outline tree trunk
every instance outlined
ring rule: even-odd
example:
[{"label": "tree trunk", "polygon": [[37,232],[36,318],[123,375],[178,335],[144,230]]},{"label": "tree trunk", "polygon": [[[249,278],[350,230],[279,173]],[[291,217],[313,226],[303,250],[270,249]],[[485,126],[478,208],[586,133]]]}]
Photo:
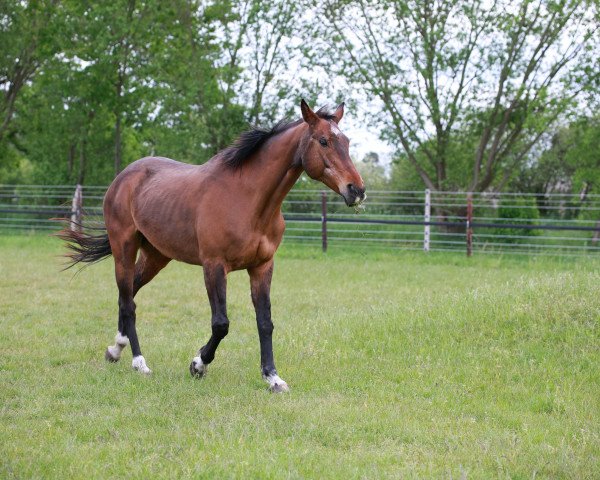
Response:
[{"label": "tree trunk", "polygon": [[83,186],[85,177],[86,155],[86,148],[87,140],[83,139],[80,147],[79,164],[77,183]]},{"label": "tree trunk", "polygon": [[121,114],[117,113],[115,125],[115,144],[114,161],[114,165],[115,177],[120,173],[121,169],[122,156],[121,133]]},{"label": "tree trunk", "polygon": [[67,167],[68,167],[68,176],[69,182],[72,178],[73,174],[74,161],[76,152],[76,147],[75,143],[70,143],[68,151],[68,157],[67,159],[68,163]]},{"label": "tree trunk", "polygon": [[600,220],[598,220],[596,224],[596,230],[594,233],[592,240],[592,244],[595,245],[600,241]]}]

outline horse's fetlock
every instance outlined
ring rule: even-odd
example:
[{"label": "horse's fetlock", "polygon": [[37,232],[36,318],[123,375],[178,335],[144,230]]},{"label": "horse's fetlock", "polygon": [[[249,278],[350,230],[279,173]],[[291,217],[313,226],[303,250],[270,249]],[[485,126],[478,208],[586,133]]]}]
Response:
[{"label": "horse's fetlock", "polygon": [[210,352],[204,347],[200,350],[199,355],[201,361],[204,365],[208,365],[209,364],[214,360],[214,355],[215,357],[214,351]]}]

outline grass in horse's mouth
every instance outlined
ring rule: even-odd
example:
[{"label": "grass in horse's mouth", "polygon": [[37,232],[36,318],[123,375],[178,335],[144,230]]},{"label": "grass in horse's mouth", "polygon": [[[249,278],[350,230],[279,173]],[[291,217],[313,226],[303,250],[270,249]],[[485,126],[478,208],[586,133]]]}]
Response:
[{"label": "grass in horse's mouth", "polygon": [[354,210],[357,215],[366,209],[366,206],[364,202],[363,202],[353,205]]}]

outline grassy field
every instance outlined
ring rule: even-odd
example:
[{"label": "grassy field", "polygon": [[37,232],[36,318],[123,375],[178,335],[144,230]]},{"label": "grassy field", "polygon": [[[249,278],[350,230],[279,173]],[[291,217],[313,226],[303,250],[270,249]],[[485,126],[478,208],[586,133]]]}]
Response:
[{"label": "grassy field", "polygon": [[204,380],[190,378],[188,363],[210,334],[209,310],[199,268],[173,263],[138,295],[138,330],[144,355],[154,373],[146,378],[132,371],[129,349],[119,364],[107,364],[102,357],[116,330],[116,293],[111,259],[79,273],[59,272],[59,241],[41,237],[0,237],[0,478],[499,478],[600,478],[600,262],[486,257],[467,260],[463,255],[329,252],[325,257],[317,249],[284,247],[278,257],[272,290],[276,359],[280,374],[293,388],[288,395],[271,395],[260,377],[258,340],[245,271],[230,274],[228,296],[231,328]]}]

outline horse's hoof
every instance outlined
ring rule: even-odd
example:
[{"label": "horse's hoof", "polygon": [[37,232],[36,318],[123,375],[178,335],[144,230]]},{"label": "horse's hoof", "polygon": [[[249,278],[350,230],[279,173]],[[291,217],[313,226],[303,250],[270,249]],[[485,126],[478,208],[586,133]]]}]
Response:
[{"label": "horse's hoof", "polygon": [[203,364],[202,360],[201,360],[200,356],[196,356],[198,357],[194,357],[189,367],[190,372],[193,377],[201,378],[205,376],[207,372],[207,365]]},{"label": "horse's hoof", "polygon": [[152,373],[152,372],[146,364],[144,357],[141,355],[134,357],[132,361],[132,368],[137,371],[146,375],[148,375]]},{"label": "horse's hoof", "polygon": [[290,391],[288,384],[284,382],[282,383],[277,383],[269,386],[269,391],[272,393],[285,393]]},{"label": "horse's hoof", "polygon": [[120,355],[117,356],[114,351],[114,346],[108,346],[105,352],[105,360],[109,362],[114,363],[118,362],[120,359]]},{"label": "horse's hoof", "polygon": [[269,385],[269,391],[273,393],[282,393],[289,392],[289,387],[285,381],[280,378],[277,374],[265,375],[263,373],[263,378]]}]

